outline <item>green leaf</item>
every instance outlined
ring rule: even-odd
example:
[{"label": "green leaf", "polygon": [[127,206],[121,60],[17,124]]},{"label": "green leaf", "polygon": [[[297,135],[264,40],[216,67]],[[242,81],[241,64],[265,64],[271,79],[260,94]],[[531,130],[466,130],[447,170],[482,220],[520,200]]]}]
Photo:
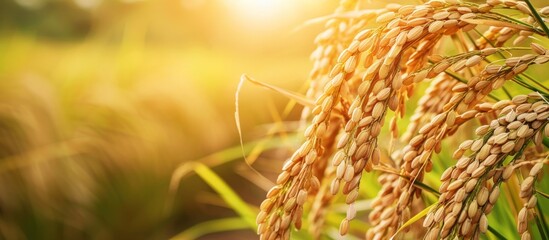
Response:
[{"label": "green leaf", "polygon": [[171,240],[189,240],[196,239],[203,236],[208,234],[228,231],[235,230],[240,230],[249,228],[249,225],[244,219],[236,217],[238,218],[229,218],[217,219],[204,222],[195,225],[182,232],[171,238]]},{"label": "green leaf", "polygon": [[[187,161],[179,165],[174,171],[171,178],[169,187],[171,196],[173,197],[179,186],[181,179],[193,171],[195,167],[195,163],[199,162],[207,166],[211,167],[221,165],[233,161],[242,159],[242,154],[240,145],[222,150],[196,160]],[[280,137],[272,137],[270,138],[264,139],[257,141],[249,142],[243,145],[244,150],[245,154],[250,152],[260,144],[263,150],[282,146],[283,141]],[[173,202],[173,199],[169,200]]]},{"label": "green leaf", "polygon": [[394,239],[398,233],[404,229],[417,221],[423,217],[428,214],[428,212],[438,203],[435,203],[427,207],[417,214],[411,218],[400,227],[390,239]]},{"label": "green leaf", "polygon": [[247,203],[242,200],[233,190],[229,185],[214,172],[210,168],[203,164],[199,163],[195,163],[194,171],[212,188],[213,188],[228,205],[241,216],[244,221],[248,224],[250,228],[255,229],[257,226],[255,222],[255,217],[257,213],[250,208]]}]

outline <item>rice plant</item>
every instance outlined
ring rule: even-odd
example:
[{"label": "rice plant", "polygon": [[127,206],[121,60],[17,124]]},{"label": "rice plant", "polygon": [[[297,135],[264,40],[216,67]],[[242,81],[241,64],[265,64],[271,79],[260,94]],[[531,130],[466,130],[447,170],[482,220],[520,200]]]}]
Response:
[{"label": "rice plant", "polygon": [[311,55],[313,66],[310,72],[309,88],[303,97],[274,87],[302,104],[302,142],[285,162],[277,179],[261,204],[256,218],[257,232],[261,239],[294,239],[297,233],[308,232],[307,238],[412,239],[549,239],[549,227],[546,223],[547,184],[540,180],[547,170],[549,141],[549,93],[546,64],[549,60],[549,30],[546,23],[549,16],[549,7],[535,7],[530,1],[498,0],[475,2],[452,0],[432,0],[413,5],[389,4],[381,9],[370,9],[368,1],[342,0],[333,15],[312,21],[325,23],[325,28],[315,39],[315,49]]}]

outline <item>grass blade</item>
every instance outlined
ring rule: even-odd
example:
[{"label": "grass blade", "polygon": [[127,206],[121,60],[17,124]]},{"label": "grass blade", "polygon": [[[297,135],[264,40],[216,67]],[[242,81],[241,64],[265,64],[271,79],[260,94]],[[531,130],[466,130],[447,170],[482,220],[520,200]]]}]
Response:
[{"label": "grass blade", "polygon": [[536,190],[536,193],[540,195],[545,198],[549,199],[549,194],[542,192],[538,190]]},{"label": "grass blade", "polygon": [[260,143],[262,144],[264,150],[266,150],[281,146],[281,139],[277,137],[257,141],[249,142],[241,146],[236,146],[229,148],[223,150],[218,152],[213,153],[202,158],[183,163],[176,168],[173,173],[171,178],[170,185],[170,191],[172,192],[177,191],[180,182],[182,178],[194,170],[195,164],[198,162],[210,167],[221,165],[235,160],[241,159],[242,157],[241,149],[246,154],[253,150],[256,145]]},{"label": "grass blade", "polygon": [[542,210],[541,206],[539,202],[537,202],[536,205],[537,210],[539,214],[536,214],[535,217],[536,224],[538,225],[538,230],[540,233],[542,237],[542,239],[548,239],[549,237],[549,230],[546,222],[544,218],[545,215],[544,214]]},{"label": "grass blade", "polygon": [[237,212],[248,225],[250,228],[255,229],[257,226],[255,222],[255,217],[257,213],[250,208],[247,203],[244,202],[233,190],[229,185],[214,172],[210,168],[205,165],[200,163],[196,163],[194,170],[207,184],[217,192],[220,196],[233,210]]},{"label": "grass blade", "polygon": [[499,232],[490,226],[488,226],[488,231],[494,235],[497,239],[503,240],[507,240],[507,238],[499,233]]},{"label": "grass blade", "polygon": [[435,203],[427,207],[417,214],[411,218],[400,227],[390,239],[394,239],[398,233],[425,216],[426,214],[427,216],[428,212],[438,203]]},{"label": "grass blade", "polygon": [[231,218],[217,219],[205,222],[200,223],[191,227],[175,236],[170,239],[173,240],[187,240],[198,239],[198,238],[208,234],[228,231],[235,230],[240,230],[249,228],[249,224],[241,218]]},{"label": "grass blade", "polygon": [[549,38],[549,29],[542,18],[537,11],[530,1],[531,0],[525,0],[526,4],[527,2],[528,7],[534,16],[534,17],[545,33],[547,38],[548,36]]}]

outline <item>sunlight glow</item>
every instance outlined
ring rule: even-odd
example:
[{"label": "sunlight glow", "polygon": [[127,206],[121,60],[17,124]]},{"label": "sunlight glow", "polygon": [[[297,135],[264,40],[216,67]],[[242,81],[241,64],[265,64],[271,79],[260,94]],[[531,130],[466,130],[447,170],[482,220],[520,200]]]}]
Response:
[{"label": "sunlight glow", "polygon": [[237,15],[238,18],[245,21],[258,21],[263,22],[274,21],[278,18],[285,16],[292,5],[292,1],[286,0],[227,0],[226,4],[230,11]]}]

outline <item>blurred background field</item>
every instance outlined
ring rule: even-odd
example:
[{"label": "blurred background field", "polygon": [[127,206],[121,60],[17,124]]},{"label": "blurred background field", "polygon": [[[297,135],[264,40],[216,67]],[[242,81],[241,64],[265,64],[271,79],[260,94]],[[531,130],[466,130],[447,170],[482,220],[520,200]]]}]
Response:
[{"label": "blurred background field", "polygon": [[[183,177],[175,195],[169,192],[170,179],[177,166],[213,153],[225,150],[207,161],[236,160],[225,164],[214,163],[214,170],[231,186],[246,186],[233,188],[248,202],[257,205],[265,193],[245,176],[256,176],[243,166],[234,119],[234,96],[240,75],[244,73],[266,82],[297,91],[302,90],[310,67],[308,55],[313,49],[312,40],[323,24],[295,29],[306,20],[331,13],[338,1],[213,0],[113,1],[89,0],[2,0],[0,4],[0,239],[167,239],[200,222],[235,214],[211,188],[193,173]],[[276,121],[288,101],[284,98],[251,84],[244,84],[241,95],[241,118],[245,142],[267,134],[263,125]],[[256,238],[252,231],[236,232],[239,238]],[[210,239],[227,239],[227,235],[209,235]],[[289,119],[298,119],[298,111],[291,111]],[[266,170],[270,160],[262,160]],[[278,166],[268,171],[277,172]]]}]

